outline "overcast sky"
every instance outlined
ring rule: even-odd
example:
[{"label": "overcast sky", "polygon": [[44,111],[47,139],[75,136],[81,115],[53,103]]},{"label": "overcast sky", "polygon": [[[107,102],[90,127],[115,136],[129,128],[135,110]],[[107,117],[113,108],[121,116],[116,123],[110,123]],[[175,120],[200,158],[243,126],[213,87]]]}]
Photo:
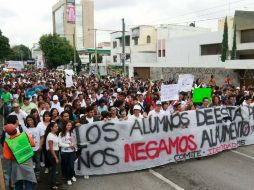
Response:
[{"label": "overcast sky", "polygon": [[[125,18],[127,28],[142,24],[150,24],[154,25],[161,24],[181,24],[186,25],[195,20],[197,26],[211,28],[216,31],[217,27],[217,18],[225,17],[227,15],[233,15],[235,9],[249,9],[254,10],[254,0],[179,0],[175,1],[171,0],[95,0],[95,28],[111,30],[121,30],[121,19]],[[52,33],[52,13],[51,15],[52,5],[58,1],[56,0],[0,0],[0,30],[2,30],[3,34],[9,38],[11,45],[24,44],[30,46],[34,43],[38,42],[40,35],[48,33]],[[97,36],[98,42],[103,41],[109,41],[109,32],[98,31]]]}]

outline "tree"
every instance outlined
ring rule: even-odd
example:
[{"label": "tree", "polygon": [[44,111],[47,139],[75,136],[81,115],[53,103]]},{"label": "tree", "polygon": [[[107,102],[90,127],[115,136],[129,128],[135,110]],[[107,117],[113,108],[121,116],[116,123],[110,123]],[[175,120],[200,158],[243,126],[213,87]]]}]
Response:
[{"label": "tree", "polygon": [[[52,68],[56,68],[61,65],[65,65],[73,61],[74,57],[74,51],[73,47],[70,44],[65,38],[55,34],[47,34],[40,37],[40,41],[39,42],[40,48],[44,54],[46,66],[51,69]],[[76,59],[78,63],[82,63],[81,62],[76,50]]]},{"label": "tree", "polygon": [[236,42],[236,25],[234,25],[234,29],[233,42],[231,54],[231,60],[235,60],[236,58],[236,49],[237,51]]},{"label": "tree", "polygon": [[8,38],[2,35],[2,31],[0,29],[0,62],[1,62],[7,59],[11,51],[10,47],[9,40]]},{"label": "tree", "polygon": [[221,55],[221,61],[224,62],[225,62],[226,58],[227,60],[228,48],[228,28],[227,21],[227,17],[225,19],[224,26],[224,30],[222,44],[221,52],[222,50]]},{"label": "tree", "polygon": [[27,60],[31,58],[31,52],[29,48],[29,47],[26,46],[22,44],[21,45],[17,45],[12,47],[11,49],[11,53],[9,57],[10,60],[19,61]]}]

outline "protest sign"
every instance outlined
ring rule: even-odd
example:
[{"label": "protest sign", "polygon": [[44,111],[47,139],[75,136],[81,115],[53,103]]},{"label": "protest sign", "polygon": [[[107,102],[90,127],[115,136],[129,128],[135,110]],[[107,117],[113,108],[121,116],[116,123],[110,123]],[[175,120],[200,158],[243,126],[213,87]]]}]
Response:
[{"label": "protest sign", "polygon": [[162,85],[161,88],[161,99],[162,103],[163,101],[174,100],[178,100],[179,98],[179,88],[178,84],[171,84],[169,85]]},{"label": "protest sign", "polygon": [[193,103],[199,103],[203,102],[203,98],[207,97],[205,98],[208,98],[209,101],[209,103],[211,98],[212,92],[211,88],[195,88],[193,91],[193,97],[192,99]]},{"label": "protest sign", "polygon": [[183,74],[179,75],[178,83],[179,87],[179,89],[180,93],[181,91],[188,92],[186,91],[191,91],[192,89],[193,84],[194,80],[194,76],[190,74]]},{"label": "protest sign", "polygon": [[66,69],[64,70],[65,74],[66,86],[67,88],[73,86],[74,86],[72,77],[74,73],[73,70],[68,70]]},{"label": "protest sign", "polygon": [[83,125],[76,129],[77,142],[80,144],[90,143],[87,147],[81,148],[81,155],[78,159],[75,165],[75,171],[77,175],[98,175],[139,170],[158,166],[174,162],[182,161],[195,158],[213,155],[225,150],[234,149],[240,146],[254,144],[254,112],[253,108],[243,107],[217,107],[178,113],[173,115],[162,115],[145,119],[116,122],[104,122],[104,121]]}]

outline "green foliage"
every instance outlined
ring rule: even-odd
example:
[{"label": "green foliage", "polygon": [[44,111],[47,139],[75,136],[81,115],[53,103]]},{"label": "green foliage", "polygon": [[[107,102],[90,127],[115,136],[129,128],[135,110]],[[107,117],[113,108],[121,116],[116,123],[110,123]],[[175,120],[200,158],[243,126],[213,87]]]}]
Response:
[{"label": "green foliage", "polygon": [[[73,61],[74,57],[74,49],[66,39],[66,38],[60,36],[55,34],[47,34],[42,36],[41,36],[39,41],[40,47],[44,55],[46,62],[46,66],[51,69],[52,68],[56,68],[61,65],[65,65],[70,63],[70,61]],[[81,62],[77,52],[76,53],[76,58],[78,63],[80,63]]]},{"label": "green foliage", "polygon": [[237,51],[236,42],[236,25],[234,25],[234,29],[233,42],[231,54],[231,60],[235,60],[236,58],[236,49]]},{"label": "green foliage", "polygon": [[228,28],[227,21],[227,17],[225,18],[224,29],[223,37],[222,44],[221,52],[222,50],[221,55],[221,61],[224,62],[225,62],[226,58],[227,60],[228,46]]},{"label": "green foliage", "polygon": [[9,39],[7,37],[3,36],[1,30],[0,31],[0,63],[7,59],[10,54],[11,50],[10,48]]},{"label": "green foliage", "polygon": [[9,57],[10,60],[19,61],[27,60],[31,58],[31,53],[30,49],[26,46],[21,44],[22,45],[17,45],[12,47],[11,49],[11,53]]},{"label": "green foliage", "polygon": [[[102,55],[101,55],[97,53],[97,63],[102,63],[102,59],[103,59]],[[96,58],[94,54],[91,61],[93,62],[91,63],[96,63]]]}]

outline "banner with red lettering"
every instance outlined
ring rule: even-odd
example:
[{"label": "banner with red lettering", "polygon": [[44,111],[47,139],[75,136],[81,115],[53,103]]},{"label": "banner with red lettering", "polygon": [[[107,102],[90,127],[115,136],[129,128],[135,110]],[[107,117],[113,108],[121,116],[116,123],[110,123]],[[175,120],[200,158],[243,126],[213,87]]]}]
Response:
[{"label": "banner with red lettering", "polygon": [[225,150],[237,148],[239,146],[254,144],[254,109],[247,107],[216,107],[212,108],[189,111],[170,115],[163,115],[137,120],[131,120],[115,122],[104,121],[83,125],[76,129],[77,142],[81,150],[81,155],[77,160],[75,167],[76,175],[100,175],[113,173],[134,171],[164,165],[173,162],[183,161],[189,159],[213,155]]}]

